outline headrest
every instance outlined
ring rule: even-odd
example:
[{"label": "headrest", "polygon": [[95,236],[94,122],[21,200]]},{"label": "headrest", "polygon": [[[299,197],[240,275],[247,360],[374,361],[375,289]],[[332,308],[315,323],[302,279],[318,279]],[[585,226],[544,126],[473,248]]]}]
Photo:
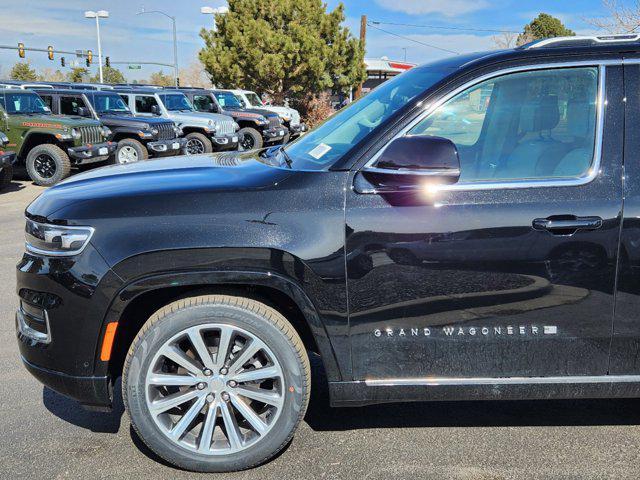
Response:
[{"label": "headrest", "polygon": [[586,100],[570,100],[567,105],[567,133],[571,136],[581,138],[586,138],[593,135],[595,118],[595,105],[585,99]]},{"label": "headrest", "polygon": [[543,96],[536,102],[527,103],[521,108],[520,127],[520,131],[524,133],[533,132],[540,132],[546,130],[551,130],[556,127],[560,119],[560,115],[558,101],[558,96],[548,94]]}]

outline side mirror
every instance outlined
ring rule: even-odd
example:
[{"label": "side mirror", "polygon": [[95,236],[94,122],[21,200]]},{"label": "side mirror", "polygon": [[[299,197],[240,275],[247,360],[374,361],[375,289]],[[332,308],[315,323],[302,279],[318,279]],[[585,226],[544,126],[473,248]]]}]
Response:
[{"label": "side mirror", "polygon": [[160,115],[160,109],[158,105],[152,105],[151,108],[151,113],[155,115]]},{"label": "side mirror", "polygon": [[0,132],[0,147],[5,147],[9,142],[9,140],[5,133]]},{"label": "side mirror", "polygon": [[213,104],[208,104],[207,110],[210,112],[214,112],[214,114],[217,110],[215,105]]},{"label": "side mirror", "polygon": [[457,182],[460,176],[460,163],[457,149],[454,143],[448,139],[434,136],[415,135],[401,137],[394,140],[383,150],[379,157],[372,165],[365,168],[356,175],[354,182],[355,191],[359,193],[383,193],[422,190],[426,185],[449,184]]},{"label": "side mirror", "polygon": [[86,117],[88,116],[88,112],[87,108],[83,107],[78,107],[77,110],[77,115],[82,117]]}]

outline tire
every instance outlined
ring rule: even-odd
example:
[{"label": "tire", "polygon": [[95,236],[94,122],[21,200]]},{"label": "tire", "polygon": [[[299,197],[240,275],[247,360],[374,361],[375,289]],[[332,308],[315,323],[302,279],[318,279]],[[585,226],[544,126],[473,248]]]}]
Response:
[{"label": "tire", "polygon": [[[157,311],[143,326],[130,347],[125,362],[122,380],[124,404],[135,430],[148,447],[166,461],[178,467],[198,472],[229,472],[254,467],[273,457],[290,441],[307,408],[310,392],[310,371],[309,360],[300,337],[290,323],[277,311],[255,300],[227,295],[207,295],[178,300]],[[182,403],[173,403],[173,408],[159,407],[168,395],[181,397]],[[219,343],[230,345],[227,353],[218,361],[217,352]],[[199,338],[202,342],[199,355],[191,338]],[[252,401],[245,393],[265,399],[272,403]],[[207,435],[206,424],[210,415],[215,420]],[[261,382],[252,382],[247,375],[257,377],[268,379]],[[184,355],[189,351],[186,364],[183,355],[175,356],[176,348]],[[167,359],[163,352],[178,360],[180,364]],[[163,374],[172,375],[172,383],[164,379]],[[223,332],[227,337],[233,342],[222,342]],[[207,366],[203,358],[208,358],[210,371],[206,371]],[[239,379],[235,386],[232,378]],[[235,431],[238,436],[227,434]]]},{"label": "tire", "polygon": [[26,160],[27,173],[33,182],[41,186],[50,186],[55,184],[69,176],[71,168],[69,157],[64,151],[57,146],[52,144],[44,144],[34,147],[28,154]]},{"label": "tire", "polygon": [[187,155],[193,155],[197,154],[210,153],[214,150],[210,139],[203,134],[197,132],[193,132],[186,135],[187,143],[185,147],[185,151]]},{"label": "tire", "polygon": [[0,169],[0,190],[1,190],[7,187],[11,182],[13,178],[13,167],[12,165],[8,165]]},{"label": "tire", "polygon": [[253,150],[262,148],[264,143],[261,133],[257,130],[253,128],[249,127],[245,127],[238,131],[239,145],[239,149],[243,151]]},{"label": "tire", "polygon": [[117,148],[112,158],[112,164],[120,165],[149,159],[149,154],[147,148],[140,142],[134,139],[126,138],[119,141]]}]

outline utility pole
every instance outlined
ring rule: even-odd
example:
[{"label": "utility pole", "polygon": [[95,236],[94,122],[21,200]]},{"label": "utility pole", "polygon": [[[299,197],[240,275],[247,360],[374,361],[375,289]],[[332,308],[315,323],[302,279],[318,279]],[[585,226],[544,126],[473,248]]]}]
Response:
[{"label": "utility pole", "polygon": [[[366,14],[361,16],[360,33],[360,42],[363,50],[366,50],[366,40],[367,18]],[[362,82],[357,88],[355,94],[355,99],[359,98],[362,94]]]}]

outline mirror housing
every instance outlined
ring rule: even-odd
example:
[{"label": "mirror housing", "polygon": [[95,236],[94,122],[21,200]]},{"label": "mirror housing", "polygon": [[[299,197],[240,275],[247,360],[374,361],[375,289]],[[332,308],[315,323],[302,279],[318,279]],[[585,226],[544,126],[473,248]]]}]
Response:
[{"label": "mirror housing", "polygon": [[151,108],[151,113],[155,115],[160,115],[160,110],[158,105],[152,105]]},{"label": "mirror housing", "polygon": [[83,107],[78,107],[77,110],[77,115],[83,117],[87,117],[88,115],[89,117],[87,108]]},{"label": "mirror housing", "polygon": [[394,140],[382,151],[378,159],[371,165],[358,172],[354,178],[354,190],[358,193],[393,193],[423,191],[426,186],[449,185],[457,182],[460,176],[460,163],[457,149],[454,143],[445,138],[433,136],[417,135],[400,137]]}]

